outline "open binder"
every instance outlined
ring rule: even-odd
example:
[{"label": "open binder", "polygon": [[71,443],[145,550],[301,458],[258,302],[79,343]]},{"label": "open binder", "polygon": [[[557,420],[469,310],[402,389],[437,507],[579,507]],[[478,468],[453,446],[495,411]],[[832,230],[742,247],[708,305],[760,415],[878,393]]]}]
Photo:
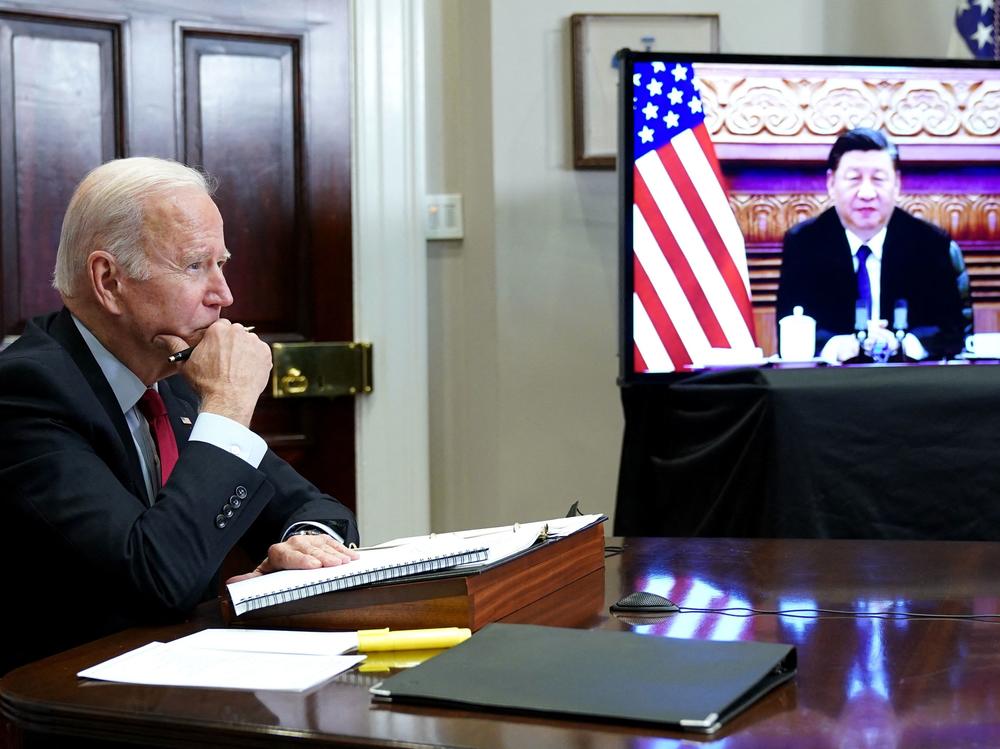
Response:
[{"label": "open binder", "polygon": [[470,639],[429,660],[376,684],[369,690],[376,701],[540,713],[571,718],[662,724],[678,730],[711,733],[772,689],[794,677],[797,653],[791,645],[738,641],[691,640],[621,632],[496,623],[487,626]]},{"label": "open binder", "polygon": [[[527,524],[535,542],[517,551],[470,564],[400,578],[293,600],[237,614],[232,601],[224,597],[221,602],[224,621],[232,625],[285,629],[337,630],[390,627],[396,629],[454,626],[476,630],[498,619],[524,616],[535,622],[571,626],[585,622],[604,606],[604,553],[603,514],[579,518],[571,533],[539,535]],[[481,531],[466,531],[465,542],[482,541]]]}]

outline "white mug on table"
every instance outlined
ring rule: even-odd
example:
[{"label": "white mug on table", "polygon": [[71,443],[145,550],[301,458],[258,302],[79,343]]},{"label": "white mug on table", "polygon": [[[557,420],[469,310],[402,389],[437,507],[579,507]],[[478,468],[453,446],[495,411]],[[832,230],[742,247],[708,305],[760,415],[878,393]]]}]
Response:
[{"label": "white mug on table", "polygon": [[978,357],[985,358],[1000,358],[1000,333],[996,332],[989,332],[985,333],[978,333],[967,336],[966,341],[966,351]]}]

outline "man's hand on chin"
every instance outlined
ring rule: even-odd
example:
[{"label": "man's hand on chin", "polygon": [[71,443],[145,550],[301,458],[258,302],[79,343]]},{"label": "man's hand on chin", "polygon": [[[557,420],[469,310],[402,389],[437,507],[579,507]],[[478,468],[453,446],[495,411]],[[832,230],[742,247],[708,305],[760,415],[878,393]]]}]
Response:
[{"label": "man's hand on chin", "polygon": [[207,328],[188,360],[181,366],[181,373],[201,398],[201,410],[229,418],[245,426],[249,426],[258,397],[269,382],[272,362],[269,346],[241,325],[220,318]]},{"label": "man's hand on chin", "polygon": [[251,572],[230,578],[225,582],[229,584],[275,571],[289,569],[315,569],[338,566],[360,557],[357,550],[347,548],[344,544],[327,535],[295,535],[283,542],[275,544],[269,548],[267,558]]},{"label": "man's hand on chin", "polygon": [[165,334],[159,334],[153,339],[153,343],[163,351],[165,356],[169,357],[171,355],[188,347],[188,345],[184,339],[177,336]]}]

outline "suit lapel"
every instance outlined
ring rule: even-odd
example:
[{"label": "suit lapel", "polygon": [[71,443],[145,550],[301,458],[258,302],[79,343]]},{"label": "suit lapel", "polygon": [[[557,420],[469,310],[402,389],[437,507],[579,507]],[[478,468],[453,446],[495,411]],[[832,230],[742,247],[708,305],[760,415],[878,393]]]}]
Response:
[{"label": "suit lapel", "polygon": [[116,397],[97,363],[75,325],[68,310],[64,309],[56,315],[48,329],[49,334],[67,351],[91,387],[97,399],[117,433],[119,439],[115,446],[119,451],[122,462],[132,483],[132,492],[145,503],[147,495],[138,456],[130,429]]},{"label": "suit lapel", "polygon": [[[824,233],[832,239],[828,246],[831,254],[827,259],[830,276],[828,280],[833,287],[839,290],[833,297],[839,299],[855,299],[857,295],[857,285],[852,256],[846,233],[834,208],[830,208],[822,215],[825,222]],[[852,301],[851,308],[852,317],[854,305]]]},{"label": "suit lapel", "polygon": [[880,288],[881,298],[880,309],[881,317],[892,321],[891,315],[894,307],[902,295],[901,290],[901,282],[905,268],[905,240],[901,235],[900,227],[897,218],[898,207],[893,212],[888,225],[883,250]]}]

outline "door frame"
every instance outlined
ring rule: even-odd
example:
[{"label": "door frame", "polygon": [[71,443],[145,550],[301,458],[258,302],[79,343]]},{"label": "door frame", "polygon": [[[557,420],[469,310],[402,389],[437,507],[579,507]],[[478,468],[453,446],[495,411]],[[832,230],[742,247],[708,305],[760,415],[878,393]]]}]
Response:
[{"label": "door frame", "polygon": [[356,398],[356,431],[357,512],[363,544],[430,532],[429,423],[427,300],[427,253],[423,218],[425,171],[424,3],[411,0],[352,0],[353,40],[352,196],[354,313],[355,340],[373,342],[373,394]]}]

